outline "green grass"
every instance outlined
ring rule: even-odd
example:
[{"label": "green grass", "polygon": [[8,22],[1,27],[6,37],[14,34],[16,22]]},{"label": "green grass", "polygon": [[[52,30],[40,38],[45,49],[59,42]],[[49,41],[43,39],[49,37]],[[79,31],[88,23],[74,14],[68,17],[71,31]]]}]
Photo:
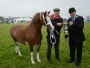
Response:
[{"label": "green grass", "polygon": [[86,40],[84,43],[83,51],[83,55],[82,64],[78,67],[76,67],[74,63],[69,64],[65,61],[68,59],[69,59],[69,50],[68,43],[66,42],[64,42],[64,33],[62,28],[61,35],[61,41],[59,49],[60,47],[60,59],[62,60],[58,61],[55,59],[54,46],[52,49],[52,54],[50,63],[48,60],[47,62],[46,56],[47,46],[46,33],[47,35],[46,31],[46,27],[43,27],[42,30],[43,37],[42,44],[40,51],[40,57],[42,61],[41,63],[38,63],[36,59],[36,47],[34,47],[34,58],[36,62],[36,64],[34,65],[31,64],[30,57],[30,51],[28,46],[26,45],[19,44],[20,50],[23,56],[21,57],[20,58],[18,54],[16,54],[15,49],[15,45],[11,37],[10,36],[9,31],[10,33],[10,28],[11,28],[13,24],[0,24],[0,68],[90,68],[90,23],[85,23],[85,27],[84,32],[85,32]]}]

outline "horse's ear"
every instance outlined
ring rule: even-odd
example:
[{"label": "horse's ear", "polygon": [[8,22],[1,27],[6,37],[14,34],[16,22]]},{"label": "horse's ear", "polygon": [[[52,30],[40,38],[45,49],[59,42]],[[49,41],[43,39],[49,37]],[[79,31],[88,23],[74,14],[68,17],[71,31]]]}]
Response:
[{"label": "horse's ear", "polygon": [[47,13],[50,14],[50,11]]},{"label": "horse's ear", "polygon": [[45,10],[44,15],[46,15],[47,11],[46,12]]}]

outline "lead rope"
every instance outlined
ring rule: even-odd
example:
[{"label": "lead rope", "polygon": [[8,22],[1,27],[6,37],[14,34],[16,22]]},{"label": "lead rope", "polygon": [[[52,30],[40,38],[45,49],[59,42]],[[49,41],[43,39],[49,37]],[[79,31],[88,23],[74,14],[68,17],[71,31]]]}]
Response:
[{"label": "lead rope", "polygon": [[[54,32],[52,32],[50,31],[50,41],[54,45],[56,43],[56,38]],[[55,30],[57,34],[59,34],[57,30]],[[52,39],[54,39],[52,40]],[[54,40],[54,41],[53,41]]]},{"label": "lead rope", "polygon": [[[50,31],[50,41],[54,45],[56,43],[56,39],[54,33]],[[52,39],[54,39],[52,40]],[[54,40],[54,41],[53,41]]]}]

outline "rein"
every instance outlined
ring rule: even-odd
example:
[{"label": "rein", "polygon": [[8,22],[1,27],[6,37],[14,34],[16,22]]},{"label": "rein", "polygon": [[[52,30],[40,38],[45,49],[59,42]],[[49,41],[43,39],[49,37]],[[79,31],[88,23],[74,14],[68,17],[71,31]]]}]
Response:
[{"label": "rein", "polygon": [[[49,29],[50,33],[50,42],[54,45],[56,42],[56,38],[54,32],[51,32]],[[57,30],[55,30],[57,34],[59,34]],[[54,39],[54,43],[53,41]],[[52,41],[52,39],[53,39],[53,40]]]}]

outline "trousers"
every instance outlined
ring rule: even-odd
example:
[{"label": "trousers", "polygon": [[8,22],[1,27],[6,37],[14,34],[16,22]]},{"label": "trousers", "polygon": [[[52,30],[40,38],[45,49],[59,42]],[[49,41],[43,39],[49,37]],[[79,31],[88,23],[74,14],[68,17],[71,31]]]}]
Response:
[{"label": "trousers", "polygon": [[81,62],[82,58],[82,54],[83,42],[77,42],[71,41],[73,42],[69,42],[70,55],[70,58],[73,60],[75,60],[75,54],[76,52],[77,61]]},{"label": "trousers", "polygon": [[[59,46],[60,40],[60,36],[58,35],[59,36],[55,36],[56,40],[56,43],[54,44],[55,54],[55,58],[58,59],[59,57]],[[51,54],[52,44],[50,40],[50,36],[48,34],[47,39],[47,46],[48,44],[47,49],[47,58],[50,58],[51,56]]]}]

